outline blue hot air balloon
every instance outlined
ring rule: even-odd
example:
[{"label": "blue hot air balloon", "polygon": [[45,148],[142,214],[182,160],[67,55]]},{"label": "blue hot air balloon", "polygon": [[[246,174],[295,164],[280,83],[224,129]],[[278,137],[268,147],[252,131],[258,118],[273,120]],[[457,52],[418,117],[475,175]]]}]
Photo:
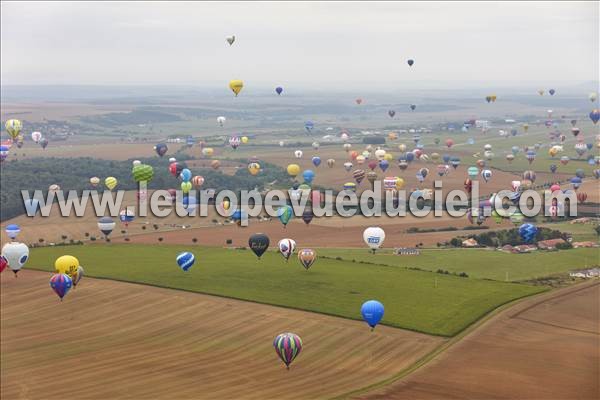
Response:
[{"label": "blue hot air balloon", "polygon": [[163,157],[166,153],[168,150],[168,148],[166,144],[164,143],[160,143],[155,146],[154,147],[155,152],[161,157]]},{"label": "blue hot air balloon", "polygon": [[291,206],[287,205],[281,207],[277,210],[277,214],[278,218],[280,221],[284,226],[285,227],[289,222],[293,216],[293,210]]},{"label": "blue hot air balloon", "polygon": [[590,112],[589,117],[595,125],[600,119],[600,109],[595,109]]},{"label": "blue hot air balloon", "polygon": [[275,88],[275,90],[278,95],[281,95],[282,91],[283,93],[283,88],[279,86]]},{"label": "blue hot air balloon", "polygon": [[179,266],[183,271],[187,272],[193,265],[195,261],[195,259],[194,255],[190,252],[182,252],[176,257],[176,261]]},{"label": "blue hot air balloon", "polygon": [[413,63],[414,65],[414,60],[412,59],[408,59],[407,62],[408,65],[412,67]]},{"label": "blue hot air balloon", "polygon": [[551,164],[550,166],[550,170],[553,174],[554,173],[557,171],[557,165],[553,164]]},{"label": "blue hot air balloon", "polygon": [[405,158],[408,162],[412,162],[415,158],[415,154],[412,152],[407,152],[405,156]]},{"label": "blue hot air balloon", "polygon": [[11,224],[6,226],[5,231],[8,236],[11,240],[14,240],[20,232],[20,228],[19,225],[15,224]]},{"label": "blue hot air balloon", "polygon": [[184,168],[181,172],[179,176],[183,182],[188,182],[190,181],[192,177],[192,173],[189,169],[185,168]]},{"label": "blue hot air balloon", "polygon": [[369,300],[361,305],[361,313],[363,318],[368,324],[371,328],[372,331],[383,317],[384,313],[384,308],[383,304],[378,301],[374,300]]},{"label": "blue hot air balloon", "polygon": [[555,93],[555,89],[550,89],[549,92],[550,95],[554,95]]},{"label": "blue hot air balloon", "polygon": [[113,230],[116,224],[115,223],[110,217],[103,217],[98,220],[98,221],[97,225],[100,231],[106,236],[110,235],[110,234]]},{"label": "blue hot air balloon", "polygon": [[468,138],[467,143],[469,145],[474,145],[475,143],[475,139],[473,138]]},{"label": "blue hot air balloon", "polygon": [[570,182],[573,186],[573,188],[577,190],[581,185],[582,183],[582,179],[579,177],[576,176],[572,178],[571,177]]},{"label": "blue hot air balloon", "polygon": [[314,128],[314,123],[311,121],[306,121],[305,124],[305,130],[309,133],[311,133]]},{"label": "blue hot air balloon", "polygon": [[447,154],[444,154],[442,157],[443,160],[445,164],[448,164],[451,158],[451,156]]},{"label": "blue hot air balloon", "polygon": [[315,173],[311,170],[305,170],[303,173],[303,178],[306,183],[311,184],[315,176]]},{"label": "blue hot air balloon", "polygon": [[384,172],[388,169],[389,165],[389,163],[386,159],[379,161],[379,165],[380,169]]},{"label": "blue hot air balloon", "polygon": [[460,158],[456,157],[452,157],[450,161],[450,165],[455,169],[460,165]]},{"label": "blue hot air balloon", "polygon": [[182,204],[185,210],[187,211],[188,215],[193,215],[197,207],[197,201],[195,196],[193,196],[187,195],[182,198]]},{"label": "blue hot air balloon", "polygon": [[315,167],[318,167],[321,163],[321,158],[317,156],[313,156],[315,157],[312,157],[312,162]]},{"label": "blue hot air balloon", "polygon": [[528,243],[532,242],[535,238],[538,230],[536,226],[532,224],[529,223],[525,223],[520,226],[518,230],[519,234],[524,241]]}]

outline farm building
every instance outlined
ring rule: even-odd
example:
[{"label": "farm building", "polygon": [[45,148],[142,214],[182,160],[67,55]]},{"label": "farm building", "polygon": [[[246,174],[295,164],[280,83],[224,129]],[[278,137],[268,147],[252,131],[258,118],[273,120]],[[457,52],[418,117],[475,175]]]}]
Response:
[{"label": "farm building", "polygon": [[570,277],[583,278],[596,278],[600,277],[600,268],[596,267],[592,268],[576,270],[572,271],[569,273]]}]

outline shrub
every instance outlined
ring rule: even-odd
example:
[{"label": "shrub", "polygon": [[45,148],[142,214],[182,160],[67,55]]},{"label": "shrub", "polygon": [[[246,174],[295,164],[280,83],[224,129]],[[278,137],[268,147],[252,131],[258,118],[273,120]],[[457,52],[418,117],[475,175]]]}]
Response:
[{"label": "shrub", "polygon": [[90,239],[92,241],[96,241],[96,237],[95,236],[91,236]]},{"label": "shrub", "polygon": [[231,245],[233,242],[233,240],[231,239],[227,239],[226,242],[227,245]]},{"label": "shrub", "polygon": [[565,250],[572,249],[573,247],[571,243],[567,242],[562,242],[564,243],[559,243],[556,245],[556,249],[561,250]]},{"label": "shrub", "polygon": [[85,237],[89,237],[90,236],[89,232],[85,232],[84,235]]},{"label": "shrub", "polygon": [[164,240],[163,237],[158,237],[158,241],[161,242]]},{"label": "shrub", "polygon": [[194,237],[193,239],[192,237],[192,242],[195,243],[197,243],[198,239]]}]

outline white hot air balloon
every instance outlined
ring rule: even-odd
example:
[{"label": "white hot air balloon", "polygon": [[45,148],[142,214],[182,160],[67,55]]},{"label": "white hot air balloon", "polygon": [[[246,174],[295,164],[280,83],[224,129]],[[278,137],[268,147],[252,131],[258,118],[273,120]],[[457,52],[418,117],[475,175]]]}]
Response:
[{"label": "white hot air balloon", "polygon": [[220,117],[217,117],[217,121],[219,125],[219,126],[223,127],[226,121],[226,117],[222,116],[218,116]]},{"label": "white hot air balloon", "polygon": [[36,143],[38,143],[42,137],[42,136],[41,132],[37,131],[33,131],[31,135],[32,140]]},{"label": "white hot air balloon", "polygon": [[11,242],[4,245],[1,252],[2,256],[7,260],[9,268],[16,274],[24,265],[27,261],[29,257],[29,248],[24,243],[16,242]]},{"label": "white hot air balloon", "polygon": [[286,260],[287,262],[291,256],[294,252],[296,248],[296,243],[293,239],[285,238],[278,242],[278,245],[279,251]]},{"label": "white hot air balloon", "polygon": [[300,150],[296,150],[294,154],[297,159],[302,158],[303,154],[304,153]]},{"label": "white hot air balloon", "polygon": [[374,253],[377,249],[381,247],[385,239],[385,233],[383,229],[379,227],[370,227],[365,229],[363,233],[363,238],[364,242],[368,245],[373,252]]}]

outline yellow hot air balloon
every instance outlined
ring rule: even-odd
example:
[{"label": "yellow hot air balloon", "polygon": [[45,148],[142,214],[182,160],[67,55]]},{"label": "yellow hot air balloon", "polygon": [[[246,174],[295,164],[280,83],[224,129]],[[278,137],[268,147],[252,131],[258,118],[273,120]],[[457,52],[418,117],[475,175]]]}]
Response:
[{"label": "yellow hot air balloon", "polygon": [[523,123],[523,128],[525,132],[527,132],[529,128],[529,126],[526,122],[524,125]]},{"label": "yellow hot air balloon", "polygon": [[405,182],[403,178],[398,177],[396,180],[396,189],[399,190],[403,188],[405,184]]},{"label": "yellow hot air balloon", "polygon": [[258,174],[261,168],[259,164],[255,162],[248,164],[248,170],[250,173],[250,174],[254,176]]},{"label": "yellow hot air balloon", "polygon": [[241,139],[241,141],[243,144],[247,144],[249,140],[247,136],[243,136]]},{"label": "yellow hot air balloon", "polygon": [[215,149],[208,147],[202,149],[202,154],[205,156],[209,157],[213,155]]},{"label": "yellow hot air balloon", "polygon": [[393,160],[393,155],[391,153],[387,152],[384,157],[384,161],[385,160],[389,162]]},{"label": "yellow hot air balloon", "polygon": [[388,139],[391,140],[396,140],[398,137],[396,133],[394,132],[390,132],[388,135]]},{"label": "yellow hot air balloon", "polygon": [[5,122],[5,127],[10,137],[14,140],[18,137],[22,128],[22,124],[20,120],[14,119],[10,119]]},{"label": "yellow hot air balloon", "polygon": [[551,157],[553,157],[557,155],[558,153],[558,148],[557,148],[554,146],[550,148],[548,152]]},{"label": "yellow hot air balloon", "polygon": [[229,85],[230,89],[234,92],[235,96],[238,96],[244,85],[242,80],[231,80],[229,83]]},{"label": "yellow hot air balloon", "polygon": [[114,189],[117,186],[118,182],[116,178],[114,177],[107,177],[104,182],[106,187],[110,190]]},{"label": "yellow hot air balloon", "polygon": [[192,188],[192,183],[189,181],[185,182],[182,182],[181,185],[181,189],[184,194],[185,194],[189,193]]},{"label": "yellow hot air balloon", "polygon": [[491,95],[490,97],[492,102],[495,102],[497,98],[497,96],[495,95]]},{"label": "yellow hot air balloon", "polygon": [[300,170],[300,166],[296,164],[289,164],[287,167],[287,172],[291,177],[295,177],[299,174]]},{"label": "yellow hot air balloon", "polygon": [[406,146],[405,144],[400,144],[399,143],[398,148],[400,151],[401,152],[405,152],[407,147]]},{"label": "yellow hot air balloon", "polygon": [[68,255],[64,255],[55,260],[55,273],[60,274],[65,274],[73,278],[74,278],[77,273],[77,270],[80,264],[78,259],[73,256]]}]

